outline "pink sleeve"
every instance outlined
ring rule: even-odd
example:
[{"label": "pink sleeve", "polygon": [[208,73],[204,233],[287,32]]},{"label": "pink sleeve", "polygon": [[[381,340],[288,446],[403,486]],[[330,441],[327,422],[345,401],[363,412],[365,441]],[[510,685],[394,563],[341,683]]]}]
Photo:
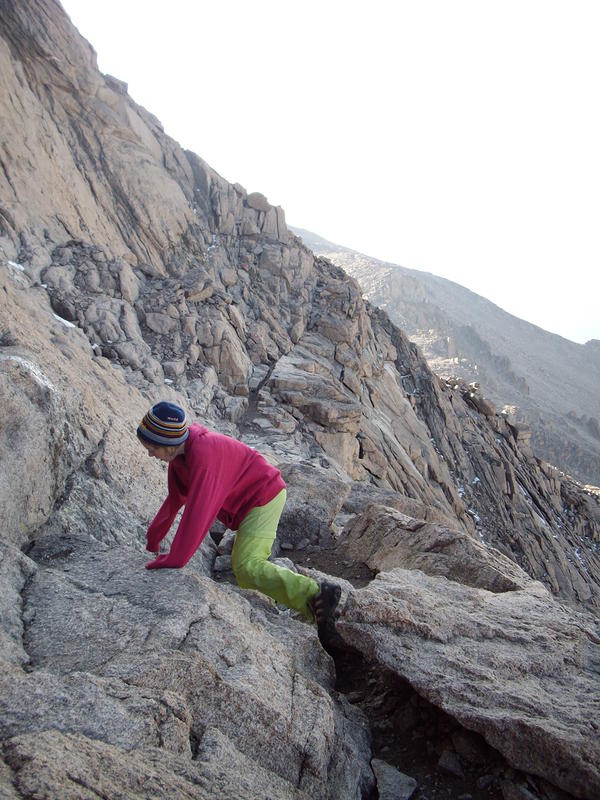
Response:
[{"label": "pink sleeve", "polygon": [[156,552],[162,539],[166,536],[179,510],[183,504],[184,499],[176,487],[172,471],[169,468],[168,475],[168,495],[156,515],[149,527],[147,533],[147,542],[146,549],[152,552]]},{"label": "pink sleeve", "polygon": [[222,487],[222,483],[214,472],[209,472],[203,469],[198,469],[188,491],[186,506],[168,554],[161,555],[146,565],[146,569],[165,568],[183,568],[197,550],[222,506],[226,496]]}]

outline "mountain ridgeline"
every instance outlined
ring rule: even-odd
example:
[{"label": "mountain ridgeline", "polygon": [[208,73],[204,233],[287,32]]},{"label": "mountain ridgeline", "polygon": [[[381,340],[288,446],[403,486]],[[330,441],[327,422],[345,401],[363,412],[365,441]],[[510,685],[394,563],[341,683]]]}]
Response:
[{"label": "mountain ridgeline", "polygon": [[586,484],[600,485],[600,340],[590,340],[584,345],[574,343],[515,317],[458,284],[428,273],[386,263],[333,243],[303,229],[293,229],[314,252],[327,258],[358,280],[367,299],[386,310],[390,317],[420,348],[435,373],[449,380],[456,378],[467,383],[477,382],[492,402],[512,415],[517,423],[531,430],[531,445],[538,456]]},{"label": "mountain ridgeline", "polygon": [[[316,254],[287,228],[284,212],[260,194],[223,180],[207,163],[169,138],[156,118],[132,101],[123,82],[98,72],[95,54],[55,0],[0,1],[0,390],[4,414],[0,432],[0,565],[0,791],[7,798],[87,797],[370,800],[410,773],[404,784],[441,797],[595,798],[600,791],[599,711],[600,503],[597,491],[536,457],[525,431],[474,387],[436,377],[419,350],[384,311],[364,300],[359,284],[329,260]],[[185,570],[146,571],[145,532],[167,489],[164,465],[143,457],[134,430],[149,404],[174,399],[194,417],[257,448],[282,470],[289,494],[273,557],[308,575],[328,574],[343,587],[337,650],[325,653],[313,628],[262,596],[238,588],[230,573],[231,536],[215,526]],[[408,742],[428,741],[407,756]]]}]

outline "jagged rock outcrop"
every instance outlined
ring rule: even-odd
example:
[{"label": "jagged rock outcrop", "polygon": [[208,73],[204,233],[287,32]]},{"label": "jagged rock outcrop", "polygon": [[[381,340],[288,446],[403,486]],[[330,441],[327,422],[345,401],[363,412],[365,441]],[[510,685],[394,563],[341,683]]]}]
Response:
[{"label": "jagged rock outcrop", "polygon": [[[164,468],[144,456],[134,437],[135,425],[151,401],[170,397],[206,423],[256,446],[285,472],[290,498],[278,540],[290,553],[305,552],[317,568],[320,549],[336,554],[331,570],[363,566],[382,573],[368,590],[377,614],[387,602],[380,589],[399,574],[388,552],[361,547],[359,533],[373,527],[369,505],[378,504],[411,585],[427,580],[427,591],[457,610],[492,591],[513,599],[515,635],[522,625],[537,642],[543,606],[560,621],[556,642],[562,645],[567,602],[587,632],[600,603],[599,566],[600,506],[595,493],[536,459],[520,429],[482,401],[475,390],[438,380],[404,334],[362,298],[358,284],[329,262],[316,257],[285,228],[284,215],[261,195],[227,183],[195,155],[180,150],[151,115],[131,102],[122,83],[96,72],[94,55],[53,0],[28,3],[0,3],[0,96],[3,151],[0,177],[0,392],[4,413],[0,431],[1,581],[0,785],[7,796],[75,797],[95,790],[143,796],[152,785],[157,796],[367,798],[374,785],[367,717],[334,689],[333,661],[323,650],[313,629],[259,596],[215,580],[217,548],[210,536],[184,571],[145,573],[144,532],[166,490]],[[398,667],[388,653],[364,646],[360,617],[365,595],[344,584],[343,640],[390,670]],[[489,692],[491,717],[464,715],[450,702],[447,709],[498,747],[493,711],[504,714],[506,695]],[[536,771],[518,755],[519,742],[529,745],[530,730],[517,714],[506,721],[511,745],[501,751],[516,768]],[[595,773],[577,762],[582,778],[565,781],[548,767],[544,777],[582,798],[597,788]],[[586,688],[597,662],[593,653],[573,665],[573,680]],[[474,603],[470,618],[478,636],[493,628],[484,604]],[[440,613],[423,588],[423,613],[437,631]],[[385,641],[399,623],[391,601],[388,632],[380,618],[374,625]],[[439,676],[432,665],[420,692],[444,704],[425,684]],[[532,693],[530,713],[547,712],[543,700]],[[479,675],[482,692],[495,681],[490,668]],[[415,657],[430,644],[415,637]],[[581,728],[582,751],[592,746]],[[540,753],[551,739],[542,731]]]},{"label": "jagged rock outcrop", "polygon": [[495,592],[500,592],[521,589],[531,581],[530,577],[511,560],[465,533],[442,525],[413,518],[386,506],[370,506],[364,513],[356,516],[344,529],[338,544],[354,561],[363,561],[376,572],[387,572],[400,566],[433,575],[440,575],[464,585],[482,588]]},{"label": "jagged rock outcrop", "polygon": [[584,345],[576,344],[512,316],[485,299],[454,283],[431,274],[386,263],[329,242],[307,231],[296,229],[308,246],[340,266],[359,281],[367,298],[376,305],[385,308],[390,317],[422,350],[433,370],[444,378],[459,378],[468,383],[479,381],[499,408],[510,407],[531,431],[532,446],[542,458],[586,483],[600,485],[600,439],[597,432],[600,415],[600,360],[593,340]]},{"label": "jagged rock outcrop", "polygon": [[345,643],[410,682],[424,696],[474,731],[480,732],[491,745],[505,755],[515,767],[546,778],[577,797],[595,798],[600,786],[598,720],[600,701],[598,689],[600,630],[587,619],[554,601],[540,583],[532,582],[523,588],[499,593],[466,586],[414,570],[397,569],[381,574],[369,587],[350,594],[337,630]]},{"label": "jagged rock outcrop", "polygon": [[[21,592],[25,625],[22,642],[27,653],[27,672],[7,666],[3,671],[2,714],[2,739],[11,739],[42,729],[77,735],[112,745],[111,770],[125,769],[127,753],[154,747],[192,759],[208,728],[218,727],[223,748],[240,752],[261,771],[279,776],[281,785],[299,789],[299,796],[357,796],[372,783],[368,761],[368,740],[364,720],[358,712],[335,701],[328,691],[332,683],[331,662],[315,644],[315,632],[308,626],[288,620],[284,630],[278,612],[259,600],[253,605],[233,591],[189,570],[185,575],[167,570],[157,576],[143,570],[145,556],[127,549],[64,535],[60,541],[47,535],[29,550],[31,575]],[[59,734],[50,741],[55,745],[63,740]]]}]

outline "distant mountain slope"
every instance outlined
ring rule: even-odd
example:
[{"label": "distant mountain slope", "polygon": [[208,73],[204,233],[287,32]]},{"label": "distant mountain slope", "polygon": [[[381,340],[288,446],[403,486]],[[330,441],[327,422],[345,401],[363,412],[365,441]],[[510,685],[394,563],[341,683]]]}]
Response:
[{"label": "distant mountain slope", "polygon": [[372,303],[385,309],[390,316],[422,350],[431,367],[443,377],[458,377],[480,383],[485,394],[501,407],[512,407],[518,421],[531,429],[533,450],[543,458],[586,483],[600,485],[600,341],[593,340],[581,346],[511,315],[486,299],[455,283],[431,274],[383,262],[328,241],[306,230],[294,228],[294,232],[317,254],[325,256],[358,280],[366,296]]}]

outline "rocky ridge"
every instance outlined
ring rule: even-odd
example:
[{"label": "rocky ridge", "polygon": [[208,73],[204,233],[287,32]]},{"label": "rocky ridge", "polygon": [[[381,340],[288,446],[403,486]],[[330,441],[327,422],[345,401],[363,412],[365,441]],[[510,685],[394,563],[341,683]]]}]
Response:
[{"label": "rocky ridge", "polygon": [[[466,785],[481,797],[539,796],[592,798],[598,791],[597,709],[600,506],[596,494],[534,457],[522,430],[484,403],[478,391],[436,379],[417,350],[383,312],[364,302],[359,285],[325,259],[315,257],[285,226],[284,214],[260,195],[229,184],[196,156],[177,147],[152,116],[131,102],[122,83],[97,73],[92,49],[74,31],[58,3],[2,4],[0,34],[2,126],[0,310],[0,387],[6,423],[0,428],[2,533],[0,786],[7,797],[282,797],[365,798],[383,794],[388,776],[381,756],[408,771],[410,765],[380,747],[370,723],[387,690],[376,681],[343,694],[345,669],[353,657],[411,690],[409,705],[448,714],[430,755],[442,765],[453,759],[468,773],[465,740],[496,754],[489,780]],[[146,406],[160,396],[173,398],[214,427],[241,437],[281,466],[291,497],[281,525],[280,544],[297,569],[328,566],[345,590],[335,662],[320,646],[314,630],[264,598],[213,578],[226,550],[216,530],[184,571],[145,572],[144,532],[165,490],[162,466],[141,458],[133,431]],[[419,730],[397,707],[388,723],[388,744],[413,737]],[[458,797],[458,776],[436,783],[437,797]],[[362,569],[380,573],[362,589],[343,579]]]},{"label": "rocky ridge", "polygon": [[446,379],[480,384],[491,401],[500,409],[504,408],[522,425],[531,430],[533,448],[539,456],[585,483],[600,485],[600,349],[596,340],[577,344],[510,315],[492,303],[457,284],[428,273],[387,263],[329,242],[308,231],[294,229],[314,252],[331,260],[358,280],[367,298],[387,311],[391,318],[420,348],[435,373]]}]

